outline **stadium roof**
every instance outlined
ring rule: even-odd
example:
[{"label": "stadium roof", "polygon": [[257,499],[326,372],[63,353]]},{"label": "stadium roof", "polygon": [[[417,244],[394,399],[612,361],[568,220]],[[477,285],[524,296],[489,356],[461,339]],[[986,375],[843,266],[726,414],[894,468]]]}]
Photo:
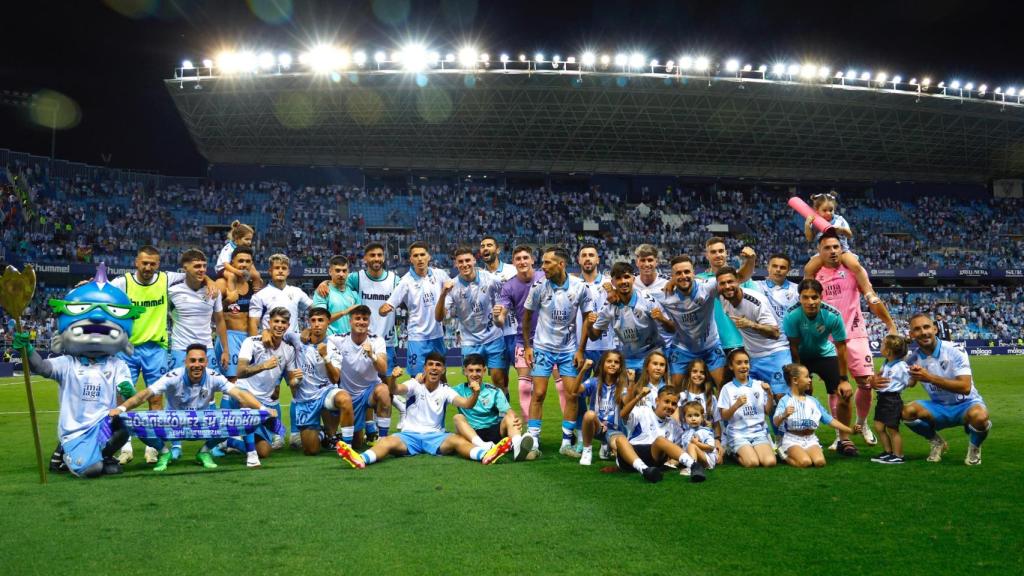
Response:
[{"label": "stadium roof", "polygon": [[417,170],[625,174],[799,180],[863,180],[978,181],[1024,175],[1024,106],[884,89],[751,79],[603,72],[593,71],[576,74],[492,70],[409,74],[398,71],[361,70],[325,76],[298,73],[169,79],[164,82],[201,154],[214,164],[312,165]]}]

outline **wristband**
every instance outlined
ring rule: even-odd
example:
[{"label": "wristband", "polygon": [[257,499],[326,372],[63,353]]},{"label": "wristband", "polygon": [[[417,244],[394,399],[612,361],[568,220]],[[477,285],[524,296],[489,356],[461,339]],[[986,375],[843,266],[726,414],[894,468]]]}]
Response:
[{"label": "wristband", "polygon": [[126,413],[128,410],[124,405],[121,405],[117,406],[117,408],[121,413],[122,414]]},{"label": "wristband", "polygon": [[849,382],[849,377],[845,375],[842,375],[839,377],[840,381],[844,381]]}]

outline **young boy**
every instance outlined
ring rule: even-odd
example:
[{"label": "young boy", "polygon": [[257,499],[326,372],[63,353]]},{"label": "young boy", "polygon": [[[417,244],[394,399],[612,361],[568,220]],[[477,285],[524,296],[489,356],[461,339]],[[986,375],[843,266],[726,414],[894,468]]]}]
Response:
[{"label": "young boy", "polygon": [[905,461],[899,425],[903,408],[901,393],[908,385],[910,378],[909,368],[904,359],[908,350],[907,340],[900,335],[890,334],[884,337],[882,344],[882,355],[887,359],[879,375],[868,376],[868,384],[876,389],[876,406],[874,416],[874,427],[881,439],[884,450],[882,454],[870,460],[884,464],[901,464]]},{"label": "young boy", "polygon": [[[682,431],[678,422],[673,417],[677,408],[679,396],[671,387],[664,387],[658,392],[655,408],[638,404],[650,394],[650,389],[645,387],[630,394],[619,415],[626,421],[625,429],[628,435],[616,435],[612,440],[615,446],[619,468],[625,471],[637,470],[647,482],[656,483],[661,481],[662,473],[659,467],[670,459],[683,460],[684,450],[676,443],[682,437]],[[692,473],[703,473],[703,467],[695,461]]]},{"label": "young boy", "polygon": [[468,398],[474,394],[470,383],[478,384],[480,391],[476,405],[468,408],[459,407],[453,421],[459,434],[470,441],[474,446],[487,448],[485,459],[497,460],[511,449],[515,461],[522,461],[533,448],[533,437],[529,435],[523,436],[521,421],[510,408],[510,404],[502,391],[488,383],[482,381],[487,361],[479,354],[470,354],[464,357],[464,372],[467,382],[454,387],[454,391],[461,397]]}]

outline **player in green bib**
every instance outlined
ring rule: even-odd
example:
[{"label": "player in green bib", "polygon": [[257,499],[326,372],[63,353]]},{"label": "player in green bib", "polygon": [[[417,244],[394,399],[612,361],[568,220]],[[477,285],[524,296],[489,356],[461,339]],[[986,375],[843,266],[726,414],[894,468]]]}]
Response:
[{"label": "player in green bib", "polygon": [[327,335],[340,335],[349,333],[351,330],[348,316],[354,308],[363,303],[360,295],[347,284],[349,273],[349,263],[345,257],[336,255],[329,260],[329,271],[330,280],[326,297],[316,292],[313,297],[313,307],[321,307],[327,309],[331,315]]},{"label": "player in green bib", "polygon": [[493,385],[482,381],[487,366],[484,357],[479,354],[469,354],[464,359],[464,372],[468,381],[452,389],[460,396],[469,397],[473,395],[469,381],[478,382],[480,391],[476,404],[469,408],[458,408],[459,413],[453,419],[457,433],[472,442],[474,446],[488,449],[485,460],[494,461],[512,449],[515,461],[524,460],[535,444],[531,435],[522,435],[522,424],[515,412],[510,409],[510,405],[504,393]]}]

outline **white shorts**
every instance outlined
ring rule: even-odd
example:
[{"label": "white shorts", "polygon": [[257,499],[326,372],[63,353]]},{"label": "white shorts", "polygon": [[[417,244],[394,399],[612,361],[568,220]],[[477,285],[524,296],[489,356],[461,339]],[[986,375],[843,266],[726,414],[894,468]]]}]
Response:
[{"label": "white shorts", "polygon": [[710,452],[704,452],[705,457],[707,457],[708,463],[706,467],[709,470],[713,469],[716,466],[718,458],[717,455],[717,450],[714,450]]},{"label": "white shorts", "polygon": [[765,430],[753,432],[745,432],[732,434],[728,434],[725,444],[726,450],[728,454],[738,454],[738,450],[744,446],[755,446],[765,444],[772,446],[771,440]]},{"label": "white shorts", "polygon": [[803,436],[787,433],[783,437],[779,449],[780,456],[785,460],[787,451],[791,447],[799,447],[805,450],[816,447],[820,449],[821,445],[815,433],[807,436]]}]

